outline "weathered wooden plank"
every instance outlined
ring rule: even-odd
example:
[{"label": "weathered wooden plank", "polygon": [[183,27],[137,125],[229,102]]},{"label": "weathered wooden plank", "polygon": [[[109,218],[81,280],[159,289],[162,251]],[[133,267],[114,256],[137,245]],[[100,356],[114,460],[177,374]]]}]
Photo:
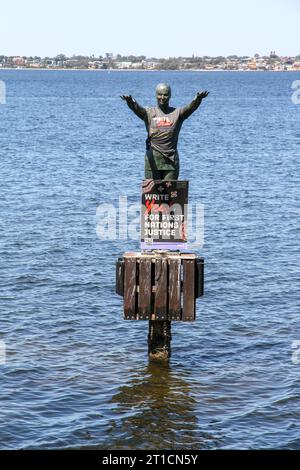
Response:
[{"label": "weathered wooden plank", "polygon": [[152,262],[151,257],[141,257],[139,265],[139,282],[138,305],[138,320],[149,320],[151,315],[151,297],[152,293],[151,282],[151,268]]},{"label": "weathered wooden plank", "polygon": [[125,257],[125,262],[124,285],[124,319],[132,320],[136,320],[136,258]]},{"label": "weathered wooden plank", "polygon": [[167,290],[167,273],[168,263],[166,257],[158,258],[155,261],[155,282],[156,290],[155,294],[154,311],[156,320],[167,320],[168,295]]},{"label": "weathered wooden plank", "polygon": [[183,293],[183,302],[182,317],[182,321],[191,321],[195,320],[195,259],[183,259],[183,288],[182,286]]},{"label": "weathered wooden plank", "polygon": [[195,280],[195,297],[197,298],[204,295],[204,258],[197,258],[196,260],[196,264],[195,269],[196,267]]},{"label": "weathered wooden plank", "polygon": [[[185,259],[195,259],[196,257],[195,253],[180,253],[180,256],[182,260]],[[174,256],[172,253],[172,257]]]},{"label": "weathered wooden plank", "polygon": [[169,261],[169,320],[181,320],[181,262],[181,258],[175,259],[170,258]]},{"label": "weathered wooden plank", "polygon": [[139,258],[141,256],[141,252],[125,252],[123,256],[124,256],[124,258],[128,257],[129,258]]},{"label": "weathered wooden plank", "polygon": [[124,296],[124,259],[122,258],[118,258],[118,260],[116,264],[116,293],[121,296]]}]

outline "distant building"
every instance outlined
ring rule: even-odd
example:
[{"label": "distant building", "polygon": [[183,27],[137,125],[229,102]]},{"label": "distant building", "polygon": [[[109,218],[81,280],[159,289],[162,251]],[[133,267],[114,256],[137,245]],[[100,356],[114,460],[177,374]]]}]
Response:
[{"label": "distant building", "polygon": [[12,61],[13,61],[14,64],[18,66],[22,66],[25,65],[25,59],[22,57],[13,57]]},{"label": "distant building", "polygon": [[257,70],[257,65],[255,60],[252,60],[248,62],[247,65],[249,70]]},{"label": "distant building", "polygon": [[144,61],[142,62],[136,62],[132,64],[132,68],[135,69],[140,69],[144,68]]},{"label": "distant building", "polygon": [[116,68],[121,69],[128,69],[132,67],[132,62],[127,61],[123,61],[121,62],[115,62],[115,64]]}]

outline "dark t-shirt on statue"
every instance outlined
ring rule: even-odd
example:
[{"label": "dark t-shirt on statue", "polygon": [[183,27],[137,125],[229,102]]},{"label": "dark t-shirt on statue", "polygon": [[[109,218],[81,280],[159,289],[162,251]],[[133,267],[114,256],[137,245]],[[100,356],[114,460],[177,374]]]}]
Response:
[{"label": "dark t-shirt on statue", "polygon": [[171,170],[178,167],[179,163],[177,148],[178,137],[183,121],[180,115],[181,108],[170,108],[170,112],[165,113],[159,108],[154,107],[150,108],[146,108],[147,114],[145,121],[146,128],[148,133],[148,137],[146,141],[145,169],[150,169],[151,165],[149,160],[154,159],[157,169],[162,170]]}]

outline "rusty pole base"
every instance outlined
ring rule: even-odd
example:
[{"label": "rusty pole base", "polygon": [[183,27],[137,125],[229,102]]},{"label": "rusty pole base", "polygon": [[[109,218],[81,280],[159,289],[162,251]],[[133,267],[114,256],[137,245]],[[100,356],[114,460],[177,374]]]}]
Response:
[{"label": "rusty pole base", "polygon": [[150,320],[149,323],[148,346],[148,354],[150,359],[161,360],[168,360],[171,354],[171,321],[154,320]]}]

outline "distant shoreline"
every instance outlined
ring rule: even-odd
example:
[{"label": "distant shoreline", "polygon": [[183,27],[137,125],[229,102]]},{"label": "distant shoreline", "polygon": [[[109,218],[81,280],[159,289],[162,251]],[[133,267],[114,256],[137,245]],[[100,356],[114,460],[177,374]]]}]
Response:
[{"label": "distant shoreline", "polygon": [[286,73],[294,72],[299,74],[300,70],[249,70],[251,69],[243,70],[237,70],[215,69],[210,70],[204,69],[152,69],[96,69],[84,68],[86,69],[78,68],[69,68],[71,69],[63,68],[28,68],[0,67],[0,72],[5,70],[26,71],[65,71],[69,72],[73,71],[77,71],[104,72],[206,72],[210,73],[217,72],[234,72],[238,73],[253,72],[259,72],[263,73],[270,72],[274,73],[275,72]]}]

